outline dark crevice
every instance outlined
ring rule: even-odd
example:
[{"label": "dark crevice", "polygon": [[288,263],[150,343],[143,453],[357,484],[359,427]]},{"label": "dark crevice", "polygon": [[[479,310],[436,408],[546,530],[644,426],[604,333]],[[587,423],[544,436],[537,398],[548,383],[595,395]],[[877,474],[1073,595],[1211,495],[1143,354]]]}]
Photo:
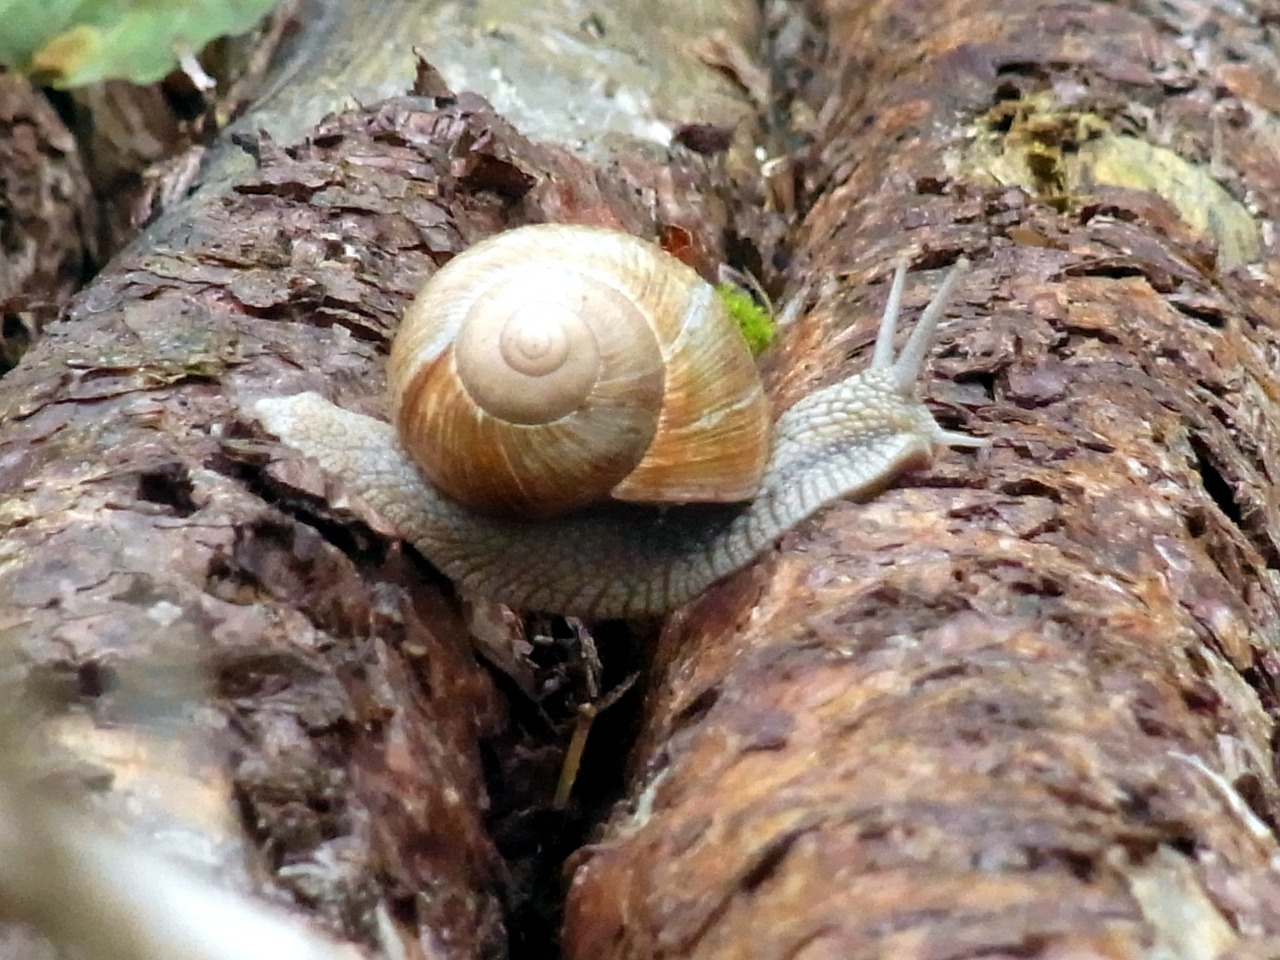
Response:
[{"label": "dark crevice", "polygon": [[718,688],[713,687],[703,691],[676,713],[674,720],[674,728],[677,730],[697,723],[713,708],[720,698],[720,692]]},{"label": "dark crevice", "polygon": [[[232,456],[218,456],[206,463],[207,467],[238,482],[264,503],[269,504],[290,519],[316,531],[324,541],[333,546],[361,567],[380,565],[386,558],[391,541],[371,529],[366,523],[342,511],[337,511],[322,498],[306,494],[290,486],[276,482],[259,465],[238,461]],[[267,533],[273,522],[266,519],[256,527],[260,532]]]},{"label": "dark crevice", "polygon": [[174,461],[139,475],[137,489],[137,496],[140,501],[161,505],[169,509],[176,517],[187,517],[199,509],[193,497],[194,491],[194,484],[185,465]]},{"label": "dark crevice", "polygon": [[384,346],[387,342],[386,325],[377,317],[363,312],[360,304],[337,301],[331,298],[308,299],[300,296],[266,307],[255,306],[236,301],[235,308],[247,316],[267,321],[286,323],[305,323],[320,329],[342,327],[357,341]]},{"label": "dark crevice", "polygon": [[1260,661],[1255,657],[1254,663],[1240,670],[1240,675],[1256,694],[1268,716],[1274,716],[1280,713],[1280,693],[1277,689],[1276,679],[1271,669],[1264,661]]},{"label": "dark crevice", "polygon": [[1242,518],[1242,511],[1229,484],[1215,465],[1212,453],[1203,437],[1198,432],[1190,432],[1189,442],[1196,458],[1196,464],[1203,488],[1226,517],[1239,528]]},{"label": "dark crevice", "polygon": [[1095,259],[1082,262],[1068,267],[1062,271],[1063,276],[1080,277],[1102,277],[1114,279],[1124,279],[1137,277],[1146,278],[1148,273],[1138,265],[1129,261],[1117,259],[1111,259],[1099,260]]},{"label": "dark crevice", "polygon": [[1032,478],[1019,478],[1002,483],[998,488],[998,492],[1010,496],[1022,499],[1029,498],[1043,498],[1055,503],[1060,503],[1064,502],[1063,490]]},{"label": "dark crevice", "polygon": [[754,861],[739,881],[739,885],[742,890],[749,892],[758,888],[775,874],[798,839],[807,831],[802,827],[774,837],[755,856]]},{"label": "dark crevice", "polygon": [[[508,914],[512,956],[549,960],[560,958],[558,940],[564,904],[562,881],[567,860],[585,845],[626,792],[626,764],[630,747],[639,732],[642,699],[632,680],[647,668],[657,641],[652,627],[617,621],[600,623],[588,629],[577,622],[558,617],[527,618],[528,636],[536,638],[529,655],[535,678],[533,698],[499,670],[491,671],[511,710],[510,722],[502,735],[483,744],[484,773],[491,804],[486,826],[511,874]],[[553,803],[555,786],[562,773],[565,751],[586,710],[595,713],[567,803],[559,808]],[[610,695],[623,690],[615,702]]]},{"label": "dark crevice", "polygon": [[1166,296],[1166,301],[1177,310],[1184,315],[1201,322],[1213,329],[1223,329],[1226,325],[1227,318],[1220,306],[1216,304],[1209,304],[1187,297],[1175,295]]},{"label": "dark crevice", "polygon": [[[1221,513],[1250,545],[1258,552],[1268,569],[1280,569],[1280,549],[1270,535],[1264,511],[1239,496],[1235,488],[1217,465],[1218,460],[1204,435],[1198,432],[1190,432],[1188,440],[1196,460],[1196,467],[1204,490]],[[1210,555],[1230,582],[1239,582],[1239,565],[1254,566],[1243,558],[1235,563],[1223,562],[1222,549],[1238,549],[1228,544],[1210,549]],[[1188,531],[1199,538],[1213,530],[1209,518],[1199,513],[1190,513],[1184,518]]]},{"label": "dark crevice", "polygon": [[996,400],[997,387],[1000,382],[1000,377],[996,372],[981,370],[971,370],[956,374],[951,379],[955,384],[977,385],[984,393],[990,403]]}]

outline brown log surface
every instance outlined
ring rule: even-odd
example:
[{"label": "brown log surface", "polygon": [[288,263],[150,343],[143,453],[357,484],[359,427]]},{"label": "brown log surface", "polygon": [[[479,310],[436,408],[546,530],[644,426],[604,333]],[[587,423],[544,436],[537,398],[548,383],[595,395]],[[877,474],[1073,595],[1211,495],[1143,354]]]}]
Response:
[{"label": "brown log surface", "polygon": [[[519,223],[550,219],[609,224],[655,238],[660,225],[687,231],[701,266],[720,261],[729,224],[723,179],[702,157],[671,163],[648,142],[619,141],[608,173],[565,150],[531,143],[474,94],[451,95],[424,69],[420,94],[341,113],[312,130],[315,110],[400,77],[391,89],[406,93],[415,76],[411,46],[468,45],[478,27],[421,35],[415,14],[448,4],[339,4],[335,19],[313,22],[287,89],[237,127],[242,163],[221,166],[215,149],[206,189],[165,216],[94,281],[0,385],[0,645],[7,678],[43,694],[47,718],[31,730],[49,767],[113,827],[121,824],[213,867],[224,882],[304,907],[332,930],[372,943],[380,910],[413,957],[502,957],[512,880],[489,835],[480,741],[504,728],[507,712],[488,673],[474,661],[467,627],[441,582],[335,483],[299,461],[270,462],[273,449],[245,412],[258,397],[315,388],[356,409],[382,410],[382,354],[403,306],[433,268],[478,238]],[[166,712],[192,720],[177,747],[158,746],[133,695],[162,679]],[[735,87],[676,44],[651,66],[694,76],[733,100]],[[303,125],[300,146],[257,134],[271,108]],[[364,60],[360,48],[391,36],[395,49]],[[723,4],[681,4],[680,17],[723,8]],[[607,34],[593,53],[607,68]],[[545,50],[550,75],[559,54]]]},{"label": "brown log surface", "polygon": [[[1273,753],[1277,638],[1277,355],[1280,315],[1274,245],[1261,266],[1236,266],[1167,199],[1101,183],[1056,195],[976,176],[970,156],[980,138],[1013,131],[990,112],[1039,98],[1207,168],[1272,229],[1277,211],[1275,89],[1260,7],[1155,6],[1146,14],[1099,2],[830,2],[819,5],[831,44],[814,75],[835,79],[829,99],[817,105],[817,197],[801,229],[795,287],[811,307],[785,338],[775,369],[780,406],[864,363],[894,256],[911,249],[917,269],[944,266],[963,252],[976,260],[941,335],[928,391],[945,422],[993,439],[977,456],[955,452],[867,504],[839,504],[783,541],[775,557],[712,591],[667,624],[629,801],[575,865],[564,936],[570,958],[1163,957],[1272,956],[1247,941],[1280,934],[1280,882],[1273,825],[1279,799]],[[918,310],[939,274],[913,274],[906,303]]]},{"label": "brown log surface", "polygon": [[[243,395],[283,385],[282,369],[355,383],[354,365],[374,363],[370,339],[389,328],[416,271],[427,269],[433,229],[440,248],[456,238],[431,189],[406,190],[406,168],[443,177],[451,162],[447,134],[374,167],[347,158],[377,155],[387,116],[372,113],[331,129],[332,144],[291,158],[267,145],[262,169],[189,229],[186,248],[119,257],[2,384],[4,557],[0,604],[5,650],[32,680],[64,676],[65,695],[105,727],[129,722],[115,679],[181,659],[209,672],[214,712],[194,700],[180,707],[203,721],[189,733],[213,759],[196,772],[208,789],[202,806],[236,803],[266,872],[255,878],[236,823],[210,838],[223,874],[254,885],[264,880],[309,906],[336,929],[368,938],[375,904],[390,902],[431,956],[493,955],[503,950],[502,868],[480,821],[486,800],[474,744],[502,715],[490,685],[471,657],[465,628],[410,562],[365,530],[329,543],[317,528],[294,523],[264,501],[274,482],[259,470],[265,456],[236,439]],[[82,733],[55,740],[86,764],[109,771],[116,787],[99,804],[129,821],[133,783]],[[399,197],[394,214],[383,203],[387,193]],[[315,327],[289,322],[306,315]],[[171,811],[180,823],[191,809]]]},{"label": "brown log surface", "polygon": [[[658,17],[646,4],[598,3],[587,10],[574,0],[530,4],[521,0],[484,0],[465,4],[396,0],[379,0],[354,7],[346,0],[300,0],[303,29],[251,110],[228,127],[229,135],[265,133],[284,144],[302,141],[325,116],[406,92],[414,81],[417,53],[439,71],[447,88],[481,94],[525,135],[607,164],[638,149],[660,158],[679,124],[699,122],[751,129],[752,109],[734,82],[703,64],[693,44],[709,36],[723,37],[728,44],[754,50],[760,26],[753,4],[703,1],[664,4]],[[252,164],[228,135],[213,146],[192,203],[215,202]],[[191,215],[185,203],[154,225],[145,241],[149,246],[168,243],[171,228],[180,232]]]},{"label": "brown log surface", "polygon": [[72,135],[53,107],[21,76],[0,74],[0,196],[3,200],[4,222],[0,237],[0,371],[8,370],[55,311],[81,284],[98,247],[98,219],[90,181]]},{"label": "brown log surface", "polygon": [[33,85],[25,76],[6,72],[0,80],[0,209],[4,215],[0,252],[0,374],[12,366],[38,334],[110,256],[133,239],[147,219],[190,186],[204,151],[197,143],[213,133],[220,118],[242,110],[248,92],[260,79],[299,0],[280,0],[258,28],[246,36],[213,41],[201,54],[203,75],[198,83],[185,68],[176,68],[164,79],[143,86],[116,79],[58,92]]}]

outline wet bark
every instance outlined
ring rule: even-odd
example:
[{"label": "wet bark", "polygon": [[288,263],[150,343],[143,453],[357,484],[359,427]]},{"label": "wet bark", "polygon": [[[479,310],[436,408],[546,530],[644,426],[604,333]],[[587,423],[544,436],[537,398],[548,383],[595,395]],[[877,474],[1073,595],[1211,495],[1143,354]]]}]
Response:
[{"label": "wet bark", "polygon": [[[924,302],[939,267],[965,252],[978,263],[947,325],[929,392],[946,424],[992,437],[987,453],[952,454],[871,503],[840,505],[784,540],[776,554],[673,617],[663,636],[633,767],[632,803],[575,862],[565,943],[570,956],[1218,956],[1280,932],[1272,823],[1278,797],[1272,754],[1275,658],[1274,356],[1278,322],[1270,228],[1280,192],[1273,114],[1280,102],[1260,21],[1190,5],[1182,11],[1010,2],[826,4],[831,44],[815,68],[810,190],[789,292],[808,307],[770,362],[778,407],[863,362],[894,256],[915,250],[910,305]],[[306,145],[285,150],[318,120],[224,153],[231,164],[110,268],[0,388],[0,633],[12,675],[46,693],[38,737],[108,817],[197,831],[230,882],[284,892],[348,935],[369,936],[371,904],[387,903],[402,935],[427,955],[499,954],[508,877],[486,832],[478,739],[504,726],[506,707],[469,654],[467,631],[440,582],[327,477],[275,454],[242,413],[257,395],[315,388],[353,408],[380,410],[380,350],[414,284],[455,249],[502,226],[543,218],[612,222],[643,234],[686,227],[711,263],[735,217],[713,168],[641,151],[607,175],[567,152],[529,144],[479,101],[416,98],[335,117]],[[192,727],[177,748],[145,724],[158,673]],[[1166,170],[1163,197],[1134,171]],[[1225,201],[1195,174],[1206,169],[1228,189]]]},{"label": "wet bark", "polygon": [[177,67],[160,82],[140,86],[119,79],[60,92],[35,86],[25,77],[10,73],[0,76],[0,202],[5,219],[0,238],[0,374],[5,373],[106,260],[133,239],[152,214],[172,204],[195,180],[204,152],[201,145],[225,118],[241,113],[302,0],[283,0],[251,35],[217,40],[201,53],[201,67],[208,75],[197,78]]},{"label": "wet bark", "polygon": [[4,200],[5,225],[0,238],[0,374],[10,369],[61,304],[80,286],[98,246],[98,219],[90,181],[71,134],[52,107],[21,77],[0,74],[0,195]]},{"label": "wet bark", "polygon": [[[447,586],[337,487],[300,461],[278,461],[245,412],[258,397],[315,388],[356,409],[381,410],[385,343],[414,289],[437,265],[479,237],[516,224],[549,219],[611,224],[650,237],[673,231],[701,267],[719,262],[733,233],[723,164],[685,153],[673,162],[664,144],[689,112],[732,130],[752,111],[735,86],[674,43],[660,44],[653,69],[687,76],[684,93],[631,110],[637,130],[617,134],[608,171],[563,147],[532,143],[472,93],[454,96],[437,73],[414,62],[414,42],[447,74],[450,49],[495,59],[509,39],[493,6],[468,11],[487,20],[439,23],[454,6],[390,0],[382,4],[334,4],[306,29],[274,92],[211,153],[201,190],[166,214],[86,288],[0,385],[0,644],[10,697],[31,698],[42,719],[27,721],[40,771],[92,806],[108,828],[125,827],[215,869],[224,882],[304,907],[328,928],[369,944],[381,914],[412,957],[493,957],[506,953],[514,880],[489,834],[481,741],[507,729],[507,706],[472,654],[467,626]],[[591,54],[572,80],[598,99],[603,86],[588,82],[624,59],[586,41],[626,32],[626,6],[600,9],[572,45]],[[749,41],[755,18],[723,5],[682,4],[677,14],[645,29],[707,31],[719,22]],[[550,75],[573,60],[555,48],[537,48],[521,69]],[[577,124],[582,100],[538,105],[543,120],[560,109]],[[555,781],[525,788],[549,804]],[[695,111],[711,90],[726,109]],[[29,956],[25,935],[13,936],[14,956]],[[636,73],[621,90],[659,82]],[[357,107],[312,126],[335,106]]]},{"label": "wet bark", "polygon": [[831,44],[812,73],[832,86],[815,106],[813,200],[799,231],[790,293],[808,302],[773,363],[778,406],[865,363],[894,256],[910,249],[916,268],[907,303],[922,304],[942,265],[966,253],[976,264],[945,324],[928,391],[944,423],[992,438],[985,453],[953,453],[868,504],[840,504],[783,540],[774,556],[710,592],[667,623],[649,690],[645,731],[632,760],[631,800],[576,862],[564,936],[571,958],[1270,956],[1264,942],[1280,933],[1274,714],[1277,661],[1276,354],[1280,331],[1275,258],[1277,91],[1265,9],[1051,2],[830,2],[819,4]]}]

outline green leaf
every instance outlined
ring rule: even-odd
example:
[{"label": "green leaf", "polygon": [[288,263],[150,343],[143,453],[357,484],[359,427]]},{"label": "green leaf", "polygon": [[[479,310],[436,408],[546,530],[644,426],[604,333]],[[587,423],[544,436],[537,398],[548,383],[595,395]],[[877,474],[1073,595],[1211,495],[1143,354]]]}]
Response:
[{"label": "green leaf", "polygon": [[159,80],[173,69],[182,55],[196,53],[213,38],[249,31],[273,5],[275,0],[0,0],[0,63],[31,76],[35,81],[57,87],[81,86],[116,77],[144,84]]}]

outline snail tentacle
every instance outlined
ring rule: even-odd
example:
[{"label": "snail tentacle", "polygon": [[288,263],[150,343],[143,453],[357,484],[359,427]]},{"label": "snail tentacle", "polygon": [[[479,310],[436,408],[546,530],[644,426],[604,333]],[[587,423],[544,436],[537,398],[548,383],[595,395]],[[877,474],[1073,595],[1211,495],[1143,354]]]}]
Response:
[{"label": "snail tentacle", "polygon": [[877,335],[870,367],[874,369],[885,369],[893,365],[894,359],[894,342],[907,270],[909,265],[909,258],[904,255],[897,262]]},{"label": "snail tentacle", "polygon": [[658,614],[688,600],[717,580],[749,564],[781,535],[835,499],[870,495],[907,469],[927,464],[941,446],[982,446],[984,441],[940,428],[918,396],[917,380],[946,299],[964,267],[963,261],[949,272],[899,356],[892,358],[891,343],[898,312],[901,269],[883,319],[872,365],[862,372],[807,396],[780,416],[759,494],[746,504],[698,504],[666,509],[623,503],[600,504],[559,518],[525,521],[476,515],[440,495],[403,450],[393,426],[337,407],[313,393],[258,401],[255,411],[266,429],[337,477],[391,523],[398,533],[464,590],[522,608],[602,618]]}]

